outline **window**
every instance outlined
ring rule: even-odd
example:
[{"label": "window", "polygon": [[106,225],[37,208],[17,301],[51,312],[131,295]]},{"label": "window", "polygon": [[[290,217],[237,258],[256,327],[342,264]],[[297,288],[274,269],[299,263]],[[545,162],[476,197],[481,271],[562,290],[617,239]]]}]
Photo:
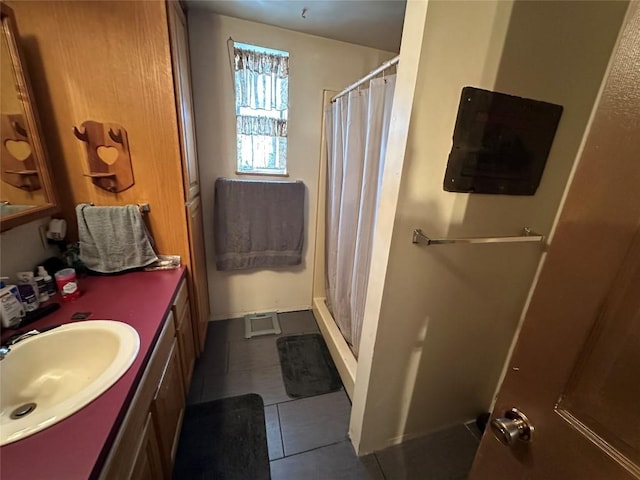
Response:
[{"label": "window", "polygon": [[237,172],[242,173],[283,175],[287,173],[287,127],[288,105],[288,52],[234,42],[234,63],[237,142]]}]

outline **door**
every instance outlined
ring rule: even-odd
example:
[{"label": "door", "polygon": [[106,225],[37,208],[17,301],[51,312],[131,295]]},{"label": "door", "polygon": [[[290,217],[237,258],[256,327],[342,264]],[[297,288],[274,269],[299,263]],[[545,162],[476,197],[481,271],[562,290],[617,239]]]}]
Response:
[{"label": "door", "polygon": [[169,21],[171,53],[176,95],[176,105],[179,121],[178,123],[182,153],[183,175],[186,199],[187,201],[195,197],[199,192],[198,169],[194,120],[194,113],[191,86],[187,22],[179,1],[170,1],[166,4]]},{"label": "door", "polygon": [[182,308],[182,310],[177,318],[178,322],[178,326],[176,330],[176,336],[178,341],[180,353],[180,359],[184,383],[185,395],[188,395],[196,358],[192,319],[190,304],[187,302]]},{"label": "door", "polygon": [[[621,37],[568,194],[529,305],[521,331],[492,415],[491,427],[484,433],[470,476],[472,480],[516,479],[557,480],[622,480],[640,478],[640,70],[640,2],[631,2]],[[509,419],[497,420],[514,407],[523,413],[534,428],[530,433],[525,422],[512,412]]]},{"label": "door", "polygon": [[178,341],[179,353],[183,379],[185,396],[187,396],[189,391],[196,358],[195,348],[196,344],[194,338],[191,309],[192,307],[188,292],[187,282],[184,280],[180,287],[172,308],[176,325],[176,337]]},{"label": "door", "polygon": [[190,267],[191,271],[192,288],[190,290],[193,297],[190,301],[194,307],[192,310],[193,316],[194,334],[196,345],[196,352],[199,356],[203,350],[205,341],[210,310],[208,282],[207,277],[207,267],[204,240],[204,230],[201,203],[201,198],[198,196],[186,205],[187,211],[187,223],[190,249],[191,263]]}]

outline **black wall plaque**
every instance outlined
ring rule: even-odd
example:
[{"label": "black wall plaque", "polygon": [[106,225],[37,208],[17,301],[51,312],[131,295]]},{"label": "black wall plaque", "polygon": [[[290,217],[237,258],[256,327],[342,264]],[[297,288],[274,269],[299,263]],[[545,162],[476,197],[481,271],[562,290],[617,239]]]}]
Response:
[{"label": "black wall plaque", "polygon": [[453,138],[453,145],[449,157],[443,185],[444,190],[454,192],[523,195],[534,195],[538,187],[563,109],[560,105],[469,87],[463,87]]}]

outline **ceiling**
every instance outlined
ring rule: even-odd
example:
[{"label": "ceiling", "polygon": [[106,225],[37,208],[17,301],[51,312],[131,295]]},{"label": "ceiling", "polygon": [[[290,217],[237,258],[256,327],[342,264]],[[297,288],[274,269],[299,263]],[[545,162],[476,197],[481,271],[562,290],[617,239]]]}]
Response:
[{"label": "ceiling", "polygon": [[224,15],[275,26],[309,34],[399,53],[406,0],[310,0],[306,1],[290,0],[187,0],[188,7],[193,10],[204,10]]}]

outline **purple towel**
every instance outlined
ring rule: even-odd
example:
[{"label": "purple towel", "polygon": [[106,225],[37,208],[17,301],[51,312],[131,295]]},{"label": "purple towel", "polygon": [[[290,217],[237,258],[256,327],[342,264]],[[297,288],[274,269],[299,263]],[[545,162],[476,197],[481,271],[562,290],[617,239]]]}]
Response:
[{"label": "purple towel", "polygon": [[218,270],[238,270],[254,268],[265,268],[296,265],[301,264],[304,234],[304,214],[305,186],[301,181],[291,182],[275,182],[234,180],[219,178],[215,184],[214,217],[216,264]]}]

